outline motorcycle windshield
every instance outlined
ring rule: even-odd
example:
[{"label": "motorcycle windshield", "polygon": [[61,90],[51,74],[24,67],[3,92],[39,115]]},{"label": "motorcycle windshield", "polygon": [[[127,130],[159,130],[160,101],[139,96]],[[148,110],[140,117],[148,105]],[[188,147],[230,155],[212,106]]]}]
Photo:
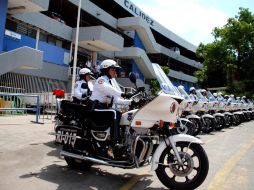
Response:
[{"label": "motorcycle windshield", "polygon": [[116,88],[118,88],[116,89],[120,91],[123,92],[120,87],[116,80],[114,79],[116,78],[112,78],[111,81],[112,85]]},{"label": "motorcycle windshield", "polygon": [[207,91],[207,94],[209,101],[218,101],[216,99],[210,91]]},{"label": "motorcycle windshield", "polygon": [[188,94],[185,90],[183,86],[178,86],[178,89],[184,99],[187,100],[191,101],[191,99]]},{"label": "motorcycle windshield", "polygon": [[200,90],[196,90],[196,94],[199,100],[205,102],[207,102],[207,98],[202,95]]},{"label": "motorcycle windshield", "polygon": [[182,97],[180,92],[176,89],[169,79],[168,77],[164,72],[160,66],[160,65],[153,63],[152,65],[156,75],[158,81],[161,86],[163,85],[161,84],[166,84],[168,89],[167,90],[167,94],[174,95],[174,96],[178,96]]}]

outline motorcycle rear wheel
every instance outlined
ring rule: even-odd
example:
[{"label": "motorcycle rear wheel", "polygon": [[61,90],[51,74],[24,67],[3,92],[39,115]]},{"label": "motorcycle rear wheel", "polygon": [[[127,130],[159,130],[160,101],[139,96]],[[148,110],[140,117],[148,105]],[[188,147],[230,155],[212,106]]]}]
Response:
[{"label": "motorcycle rear wheel", "polygon": [[185,190],[191,190],[196,188],[202,184],[206,177],[208,173],[209,167],[209,163],[208,158],[204,150],[201,145],[192,143],[189,147],[189,142],[177,142],[176,145],[177,149],[182,160],[184,165],[183,166],[179,165],[173,151],[172,147],[167,147],[162,153],[159,159],[159,165],[156,170],[156,174],[160,181],[164,185],[170,189]]},{"label": "motorcycle rear wheel", "polygon": [[[82,170],[89,170],[93,164],[93,163],[88,161],[80,160],[73,158],[67,157],[65,156],[64,158],[66,162],[71,169]],[[64,146],[63,149],[64,150],[69,151],[69,148]]]}]

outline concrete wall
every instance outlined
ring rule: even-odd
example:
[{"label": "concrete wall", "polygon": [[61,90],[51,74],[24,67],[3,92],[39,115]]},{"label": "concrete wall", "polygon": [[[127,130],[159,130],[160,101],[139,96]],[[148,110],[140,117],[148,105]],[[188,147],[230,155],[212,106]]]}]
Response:
[{"label": "concrete wall", "polygon": [[7,12],[8,0],[1,0],[0,3],[0,53],[2,52],[3,48],[3,42],[5,30],[6,16]]},{"label": "concrete wall", "polygon": [[71,41],[72,33],[72,28],[68,26],[41,13],[23,13],[25,14],[20,14],[14,15],[14,18],[30,24],[44,30],[51,34],[55,35],[69,41]]},{"label": "concrete wall", "polygon": [[68,80],[68,67],[65,67],[58,65],[45,62],[44,61],[41,69],[31,70],[24,70],[18,69],[11,71],[14,73],[16,73],[28,75],[41,77],[45,78],[54,79],[65,81],[67,82]]},{"label": "concrete wall", "polygon": [[46,10],[48,10],[49,2],[49,0],[30,0],[41,7]]},{"label": "concrete wall", "polygon": [[178,44],[183,47],[191,51],[195,52],[197,48],[196,46],[185,40],[171,31],[167,29],[152,18],[147,14],[142,11],[142,10],[129,0],[113,0],[121,6],[126,10],[132,14],[133,16],[142,18],[149,26],[160,33]]},{"label": "concrete wall", "polygon": [[42,68],[42,57],[43,53],[42,52],[29,47],[22,47],[11,51],[0,54],[0,75],[4,74],[13,70],[17,68],[26,69],[38,69]]},{"label": "concrete wall", "polygon": [[[69,54],[69,50],[65,49],[43,42],[40,41],[39,44],[39,50],[43,51],[43,60],[46,62],[48,62],[61,65],[68,65]],[[33,38],[23,35],[21,35],[21,39],[16,39],[9,36],[5,36],[4,39],[3,51],[9,51],[20,47],[27,46],[33,48],[35,48],[36,42],[37,41]]]}]

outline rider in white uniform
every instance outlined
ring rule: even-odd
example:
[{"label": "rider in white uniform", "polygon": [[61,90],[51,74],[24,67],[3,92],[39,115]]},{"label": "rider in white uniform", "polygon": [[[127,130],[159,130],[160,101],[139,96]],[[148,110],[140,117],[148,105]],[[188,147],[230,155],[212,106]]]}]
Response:
[{"label": "rider in white uniform", "polygon": [[76,82],[74,88],[74,99],[77,101],[82,99],[83,98],[87,97],[91,95],[93,90],[93,85],[90,79],[91,79],[91,75],[93,74],[90,69],[86,68],[84,68],[80,70],[79,75],[80,79],[77,81]]},{"label": "rider in white uniform", "polygon": [[190,94],[191,95],[189,95],[192,101],[194,102],[198,101],[197,94],[196,96],[196,91],[195,87],[191,87],[189,90]]},{"label": "rider in white uniform", "polygon": [[121,117],[121,112],[118,111],[111,108],[113,102],[114,103],[128,105],[130,105],[132,101],[130,100],[123,99],[124,94],[116,87],[112,81],[116,76],[117,74],[116,70],[120,68],[114,60],[108,59],[104,60],[101,64],[101,68],[100,70],[102,74],[102,76],[97,79],[94,85],[93,92],[90,98],[90,100],[91,100],[98,103],[93,106],[98,109],[112,110],[115,114],[114,120],[115,120],[113,128],[111,128],[111,138],[114,144],[114,145],[118,146],[119,144],[120,131],[119,126],[120,121]]},{"label": "rider in white uniform", "polygon": [[206,102],[207,101],[208,103],[209,100],[207,96],[207,91],[205,89],[201,89],[200,91],[203,96]]}]

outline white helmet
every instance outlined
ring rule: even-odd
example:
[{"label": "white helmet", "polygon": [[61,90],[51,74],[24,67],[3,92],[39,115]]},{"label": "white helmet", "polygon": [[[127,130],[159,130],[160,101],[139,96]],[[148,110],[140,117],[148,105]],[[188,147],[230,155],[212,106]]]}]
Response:
[{"label": "white helmet", "polygon": [[79,75],[84,75],[88,74],[92,75],[93,74],[90,69],[86,68],[82,68],[79,72]]},{"label": "white helmet", "polygon": [[205,89],[200,89],[202,90],[199,92],[203,93],[207,91]]},{"label": "white helmet", "polygon": [[190,87],[189,92],[194,91],[196,91],[195,87]]},{"label": "white helmet", "polygon": [[178,89],[184,89],[184,86],[180,85],[179,87],[178,85]]},{"label": "white helmet", "polygon": [[217,93],[213,93],[213,96],[216,97],[219,95]]},{"label": "white helmet", "polygon": [[110,59],[107,59],[103,61],[102,62],[100,66],[100,69],[101,71],[106,69],[109,68],[121,68],[114,60]]}]

